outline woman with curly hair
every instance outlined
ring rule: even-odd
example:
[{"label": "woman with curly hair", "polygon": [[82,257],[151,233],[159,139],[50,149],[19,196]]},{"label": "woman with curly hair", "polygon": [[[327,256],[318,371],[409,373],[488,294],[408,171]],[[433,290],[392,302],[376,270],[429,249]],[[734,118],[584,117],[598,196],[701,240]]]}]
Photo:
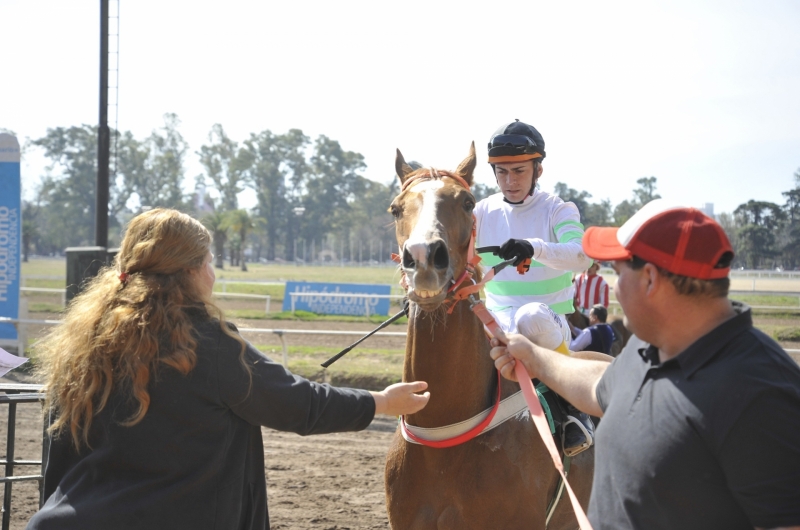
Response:
[{"label": "woman with curly hair", "polygon": [[393,385],[379,393],[312,383],[283,369],[244,340],[211,301],[214,279],[209,232],[197,220],[175,210],[153,209],[131,220],[113,266],[103,270],[68,307],[63,322],[36,345],[40,370],[47,392],[47,409],[52,416],[50,453],[44,485],[47,502],[28,524],[29,530],[62,529],[269,529],[261,425],[302,435],[365,429],[376,413],[409,414],[424,408],[429,396],[424,382]]}]

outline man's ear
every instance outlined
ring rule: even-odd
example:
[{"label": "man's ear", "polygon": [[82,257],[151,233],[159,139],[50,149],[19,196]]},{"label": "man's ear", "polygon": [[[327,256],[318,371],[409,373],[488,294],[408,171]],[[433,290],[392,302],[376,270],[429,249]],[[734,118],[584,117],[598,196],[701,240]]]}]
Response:
[{"label": "man's ear", "polygon": [[646,281],[647,282],[645,293],[647,297],[655,294],[664,287],[664,282],[666,279],[660,273],[657,267],[651,263],[646,263],[643,268],[643,272],[644,272],[642,281]]}]

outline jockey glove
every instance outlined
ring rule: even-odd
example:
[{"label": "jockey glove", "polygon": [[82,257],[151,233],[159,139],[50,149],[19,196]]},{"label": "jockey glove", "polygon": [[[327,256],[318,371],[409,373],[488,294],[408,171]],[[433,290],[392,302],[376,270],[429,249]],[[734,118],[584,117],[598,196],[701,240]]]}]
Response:
[{"label": "jockey glove", "polygon": [[529,241],[522,239],[514,239],[512,238],[505,242],[496,253],[500,257],[504,260],[508,260],[517,257],[513,263],[514,266],[521,264],[524,260],[532,258],[534,254],[534,250],[532,245]]}]

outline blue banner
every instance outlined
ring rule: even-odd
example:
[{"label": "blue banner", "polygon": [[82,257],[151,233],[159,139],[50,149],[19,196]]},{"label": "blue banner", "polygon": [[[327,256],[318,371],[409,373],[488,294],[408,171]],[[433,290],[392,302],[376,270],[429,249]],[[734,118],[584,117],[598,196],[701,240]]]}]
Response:
[{"label": "blue banner", "polygon": [[[282,311],[292,311],[292,298],[294,298],[294,310],[302,310],[320,314],[357,315],[378,315],[389,315],[390,298],[369,298],[349,296],[338,296],[338,294],[365,294],[390,295],[391,285],[307,282],[286,282]],[[320,293],[318,294],[292,297],[290,293]]]},{"label": "blue banner", "polygon": [[[0,136],[0,317],[17,319],[19,315],[21,224],[20,148],[16,138],[3,132]],[[16,329],[12,324],[0,323],[0,339],[18,340]]]}]

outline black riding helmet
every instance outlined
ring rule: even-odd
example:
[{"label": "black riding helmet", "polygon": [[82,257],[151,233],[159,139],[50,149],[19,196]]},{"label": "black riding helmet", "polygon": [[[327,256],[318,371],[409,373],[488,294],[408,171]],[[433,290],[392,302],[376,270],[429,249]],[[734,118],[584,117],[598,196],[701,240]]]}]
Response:
[{"label": "black riding helmet", "polygon": [[542,159],[546,156],[545,149],[545,143],[540,133],[532,126],[517,120],[502,126],[493,134],[488,144],[489,164],[522,161],[536,159]]}]

